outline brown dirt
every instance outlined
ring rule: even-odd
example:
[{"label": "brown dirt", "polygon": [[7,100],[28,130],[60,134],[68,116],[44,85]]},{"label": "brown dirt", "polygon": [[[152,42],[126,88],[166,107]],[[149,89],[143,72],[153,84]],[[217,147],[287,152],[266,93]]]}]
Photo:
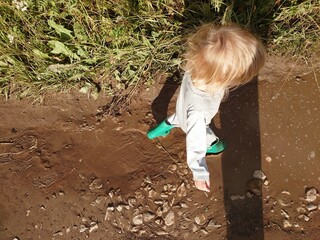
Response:
[{"label": "brown dirt", "polygon": [[[185,159],[185,137],[181,130],[175,128],[168,137],[150,141],[146,137],[147,130],[173,111],[178,85],[169,80],[158,79],[155,86],[134,95],[128,108],[117,116],[99,116],[97,109],[109,103],[110,99],[101,96],[95,101],[77,93],[57,94],[45,97],[41,104],[33,104],[29,99],[0,101],[0,239],[119,239],[189,239],[270,240],[276,239],[291,240],[307,239],[318,240],[320,232],[320,196],[310,203],[306,199],[306,192],[313,187],[320,191],[320,128],[320,89],[313,69],[299,64],[287,63],[282,59],[272,58],[257,80],[232,92],[228,100],[222,104],[220,112],[214,121],[217,134],[228,141],[228,149],[219,156],[208,156],[208,163],[211,174],[211,192],[207,194],[194,188]],[[265,181],[252,177],[256,170],[262,170],[266,176]]]}]

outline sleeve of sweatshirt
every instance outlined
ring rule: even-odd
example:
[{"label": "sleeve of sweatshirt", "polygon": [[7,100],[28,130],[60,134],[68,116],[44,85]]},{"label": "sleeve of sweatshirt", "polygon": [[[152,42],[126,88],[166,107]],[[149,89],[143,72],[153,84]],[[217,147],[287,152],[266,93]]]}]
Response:
[{"label": "sleeve of sweatshirt", "polygon": [[186,138],[187,152],[187,163],[193,174],[193,180],[209,180],[209,174],[208,169],[205,158],[206,154],[207,147],[206,140],[206,126],[204,112],[194,111],[190,108],[187,112],[187,122],[186,120],[187,126]]}]

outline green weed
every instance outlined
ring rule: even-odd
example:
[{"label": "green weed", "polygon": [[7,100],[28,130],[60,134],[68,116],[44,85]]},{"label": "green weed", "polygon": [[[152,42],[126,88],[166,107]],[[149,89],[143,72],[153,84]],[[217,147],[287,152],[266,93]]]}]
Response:
[{"label": "green weed", "polygon": [[277,1],[249,0],[243,1],[221,0],[116,0],[112,1],[102,0],[72,0],[68,1],[32,0],[3,0],[0,5],[0,93],[7,97],[12,96],[22,97],[33,96],[40,96],[48,90],[60,91],[75,88],[96,98],[100,91],[110,95],[139,84],[152,84],[155,73],[171,74],[177,70],[182,60],[180,56],[183,49],[184,37],[202,22],[210,22],[221,23],[236,22],[261,36],[268,46],[269,50],[279,53],[303,54],[318,44],[319,34],[319,1],[313,0],[299,1],[293,0]]}]

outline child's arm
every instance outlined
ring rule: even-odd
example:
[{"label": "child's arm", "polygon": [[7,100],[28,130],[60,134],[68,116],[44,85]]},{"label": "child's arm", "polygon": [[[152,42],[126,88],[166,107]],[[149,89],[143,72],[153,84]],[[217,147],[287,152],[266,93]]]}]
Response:
[{"label": "child's arm", "polygon": [[210,185],[209,180],[209,174],[208,169],[205,158],[206,154],[207,147],[206,138],[206,129],[205,116],[203,112],[196,111],[189,109],[187,113],[187,135],[186,139],[187,149],[187,162],[189,167],[192,171],[194,180],[196,187],[200,190],[206,191],[210,191],[209,189]]}]

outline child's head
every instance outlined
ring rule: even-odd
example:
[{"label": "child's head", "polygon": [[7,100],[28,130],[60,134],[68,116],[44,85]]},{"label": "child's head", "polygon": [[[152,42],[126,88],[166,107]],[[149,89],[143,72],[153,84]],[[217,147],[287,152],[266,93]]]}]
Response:
[{"label": "child's head", "polygon": [[199,28],[197,32],[188,39],[188,46],[185,55],[186,63],[185,70],[191,74],[195,86],[204,86],[204,90],[213,93],[222,89],[226,91],[230,89],[249,82],[252,78],[258,74],[259,70],[263,67],[265,60],[265,52],[262,45],[253,35],[237,26],[218,26],[211,24],[205,24]]}]

